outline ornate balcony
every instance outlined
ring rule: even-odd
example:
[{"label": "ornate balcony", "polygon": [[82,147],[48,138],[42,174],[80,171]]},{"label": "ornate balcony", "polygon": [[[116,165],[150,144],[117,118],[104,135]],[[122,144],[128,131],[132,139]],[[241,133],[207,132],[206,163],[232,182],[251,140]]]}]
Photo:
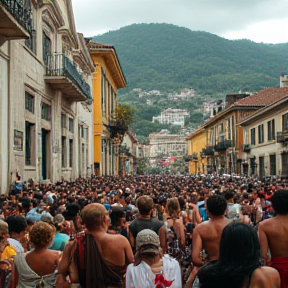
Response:
[{"label": "ornate balcony", "polygon": [[128,130],[128,126],[125,125],[121,122],[114,119],[110,119],[106,125],[104,122],[104,126],[106,126],[110,132],[110,135],[111,139],[118,139],[121,143],[125,134]]},{"label": "ornate balcony", "polygon": [[232,141],[230,140],[224,140],[220,142],[215,145],[215,151],[224,151],[229,148],[232,147]]},{"label": "ornate balcony", "polygon": [[287,130],[283,130],[285,131],[277,132],[277,143],[283,143],[288,141],[288,132]]},{"label": "ornate balcony", "polygon": [[0,45],[6,40],[24,39],[28,39],[31,31],[31,11],[25,8],[22,1],[16,0],[0,0]]},{"label": "ornate balcony", "polygon": [[214,154],[214,146],[206,146],[206,148],[204,149],[202,149],[202,154],[206,156],[213,156]]},{"label": "ornate balcony", "polygon": [[44,77],[45,82],[50,84],[53,89],[61,91],[67,97],[73,101],[77,101],[79,102],[83,101],[92,102],[91,90],[89,85],[85,82],[83,78],[79,73],[76,67],[66,55],[62,53],[52,53],[46,55],[46,74]]}]

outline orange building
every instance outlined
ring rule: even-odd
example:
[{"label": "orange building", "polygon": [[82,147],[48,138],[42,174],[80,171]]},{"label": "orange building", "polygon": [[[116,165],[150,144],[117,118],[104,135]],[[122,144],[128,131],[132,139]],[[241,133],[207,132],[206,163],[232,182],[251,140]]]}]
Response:
[{"label": "orange building", "polygon": [[94,167],[96,175],[118,175],[119,167],[119,159],[117,155],[119,154],[119,144],[112,134],[113,126],[115,129],[115,112],[117,105],[117,96],[118,90],[127,86],[126,80],[122,71],[119,60],[117,56],[115,48],[112,46],[101,44],[90,41],[86,43],[95,67],[95,71],[93,75],[93,105],[94,133]]}]

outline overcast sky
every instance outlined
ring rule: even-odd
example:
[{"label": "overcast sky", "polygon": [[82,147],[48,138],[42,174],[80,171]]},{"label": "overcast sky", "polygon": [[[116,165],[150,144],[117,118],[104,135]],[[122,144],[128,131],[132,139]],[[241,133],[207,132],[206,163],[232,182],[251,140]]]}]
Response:
[{"label": "overcast sky", "polygon": [[117,30],[122,27],[135,23],[166,23],[173,24],[193,30],[209,32],[230,39],[241,39],[245,38],[256,42],[273,43],[279,43],[288,42],[288,0],[72,0],[77,32],[81,32],[87,37],[98,35],[113,30]]}]

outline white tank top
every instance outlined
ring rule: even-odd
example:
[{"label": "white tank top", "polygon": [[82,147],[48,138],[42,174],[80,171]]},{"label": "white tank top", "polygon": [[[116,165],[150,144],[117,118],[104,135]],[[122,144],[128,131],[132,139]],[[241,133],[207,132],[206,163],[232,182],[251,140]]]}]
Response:
[{"label": "white tank top", "polygon": [[26,261],[26,253],[19,252],[15,257],[14,260],[15,265],[16,265],[19,276],[19,280],[18,283],[17,288],[27,288],[36,287],[37,284],[42,284],[38,287],[45,288],[49,288],[54,287],[55,282],[56,278],[56,270],[54,273],[42,276],[40,276],[30,268],[30,267]]}]

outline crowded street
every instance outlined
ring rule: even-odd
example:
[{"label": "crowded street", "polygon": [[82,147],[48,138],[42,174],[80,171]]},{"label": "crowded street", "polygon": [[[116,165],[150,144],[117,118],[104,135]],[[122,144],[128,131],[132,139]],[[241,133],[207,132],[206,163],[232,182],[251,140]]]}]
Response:
[{"label": "crowded street", "polygon": [[[252,287],[279,287],[280,280],[277,270],[281,273],[281,287],[285,287],[285,261],[279,266],[276,259],[285,259],[287,248],[286,235],[288,197],[286,180],[276,179],[264,183],[254,178],[214,176],[194,176],[158,175],[128,176],[123,178],[109,176],[86,178],[79,178],[74,181],[63,180],[55,183],[24,183],[15,182],[9,194],[1,196],[1,270],[7,272],[2,274],[2,287],[6,287],[5,280],[12,287],[51,287],[56,280],[56,287],[102,287],[99,278],[106,283],[104,287],[153,287],[146,284],[154,279],[144,275],[140,263],[144,262],[154,270],[167,265],[174,271],[167,272],[154,283],[156,287],[208,287],[209,281],[216,282],[222,279],[213,279],[212,274],[203,278],[206,269],[221,256],[222,243],[219,248],[222,229],[241,223],[250,228],[260,241],[257,254],[255,243],[247,247],[245,252],[236,238],[230,245],[240,245],[232,257],[236,257],[239,253],[256,253],[254,268],[267,267],[270,281],[275,280],[274,286],[248,286]],[[277,232],[269,231],[269,221],[277,219]],[[280,252],[275,246],[274,241],[283,238],[283,246]],[[94,235],[97,250],[85,236]],[[19,255],[27,255],[24,266]],[[90,284],[91,278],[98,282],[98,286]],[[256,278],[252,275],[251,281],[262,282]],[[90,249],[90,257],[83,250]],[[30,266],[35,272],[28,271]],[[247,235],[241,241],[247,241]],[[167,259],[173,262],[165,264]],[[44,276],[35,277],[35,273]],[[221,287],[239,287],[230,285]],[[158,259],[158,267],[154,262]],[[235,286],[239,279],[235,278]],[[91,275],[97,271],[97,276]],[[228,250],[233,248],[223,247]],[[227,273],[226,278],[231,278]]]},{"label": "crowded street", "polygon": [[288,74],[287,65],[288,37],[284,27],[288,25],[288,1],[242,1],[110,0],[0,0],[0,288],[288,288]]}]

